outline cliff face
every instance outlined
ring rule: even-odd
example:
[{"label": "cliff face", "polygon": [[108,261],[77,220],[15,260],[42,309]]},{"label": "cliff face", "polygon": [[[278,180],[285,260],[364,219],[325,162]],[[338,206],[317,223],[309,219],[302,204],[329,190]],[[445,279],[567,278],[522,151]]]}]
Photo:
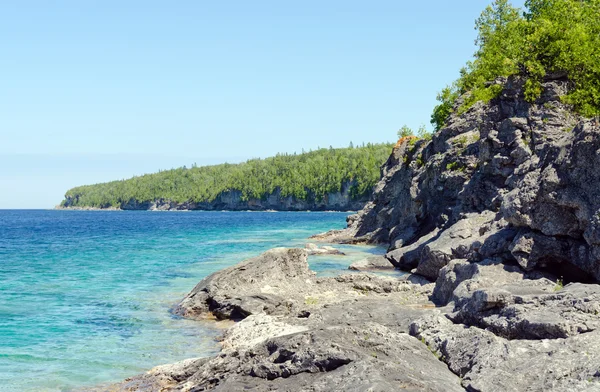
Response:
[{"label": "cliff face", "polygon": [[[178,202],[162,199],[151,201],[130,200],[126,203],[122,203],[118,208],[124,210],[198,210],[219,211],[223,210],[232,211],[263,211],[267,210],[288,211],[356,211],[362,209],[369,200],[369,195],[356,199],[351,197],[350,189],[354,183],[347,182],[342,185],[342,191],[328,194],[321,200],[316,200],[310,194],[305,201],[291,196],[282,196],[279,188],[263,199],[242,200],[242,192],[235,190],[221,193],[211,202]],[[73,208],[74,200],[67,196],[64,203],[64,208]]]},{"label": "cliff face", "polygon": [[452,115],[445,127],[435,134],[431,141],[404,142],[396,148],[382,169],[383,177],[376,187],[373,201],[356,215],[349,217],[348,229],[325,236],[343,242],[389,243],[388,259],[397,267],[419,273],[431,279],[436,279],[441,269],[454,259],[477,261],[496,259],[517,265],[524,271],[546,271],[570,281],[600,281],[600,142],[600,128],[596,120],[584,119],[574,114],[559,98],[568,91],[568,82],[564,80],[549,80],[543,84],[544,91],[540,99],[532,105],[524,100],[521,81],[517,78],[495,81],[503,86],[502,94],[488,104],[478,103],[461,115]]}]

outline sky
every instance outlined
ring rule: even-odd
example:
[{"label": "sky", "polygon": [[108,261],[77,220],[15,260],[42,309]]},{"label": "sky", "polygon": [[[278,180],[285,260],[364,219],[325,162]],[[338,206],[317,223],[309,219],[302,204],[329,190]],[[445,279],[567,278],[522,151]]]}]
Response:
[{"label": "sky", "polygon": [[[414,128],[429,123],[437,92],[457,78],[459,70],[474,53],[474,21],[488,2],[480,0],[446,1],[355,0],[306,1],[298,2],[257,0],[219,1],[182,0],[175,2],[148,0],[30,1],[0,2],[0,208],[51,208],[60,203],[67,188],[124,178],[195,163],[199,165],[232,162],[323,147],[344,147],[351,143],[395,141],[397,130],[404,124]],[[522,7],[522,0],[512,2]]]}]

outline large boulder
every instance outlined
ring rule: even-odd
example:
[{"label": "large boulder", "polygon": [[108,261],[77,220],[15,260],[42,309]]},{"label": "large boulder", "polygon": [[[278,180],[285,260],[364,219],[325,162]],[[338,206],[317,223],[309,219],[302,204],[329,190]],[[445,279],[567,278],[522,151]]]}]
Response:
[{"label": "large boulder", "polygon": [[188,318],[200,318],[211,313],[219,319],[242,319],[249,315],[264,312],[269,314],[288,313],[291,297],[297,298],[302,290],[297,290],[315,284],[314,272],[310,271],[307,261],[307,251],[299,249],[276,248],[268,251],[257,257],[247,260],[236,265],[215,273],[202,280],[174,309],[174,313]]}]

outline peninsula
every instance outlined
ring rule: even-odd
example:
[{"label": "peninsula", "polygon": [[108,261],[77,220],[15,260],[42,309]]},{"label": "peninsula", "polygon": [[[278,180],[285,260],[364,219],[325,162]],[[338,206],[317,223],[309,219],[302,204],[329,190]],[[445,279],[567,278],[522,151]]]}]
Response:
[{"label": "peninsula", "polygon": [[369,199],[373,188],[380,176],[380,167],[387,158],[392,148],[393,144],[367,144],[362,146],[343,148],[329,148],[298,154],[281,154],[267,159],[252,159],[240,164],[229,164],[173,169],[120,181],[78,187],[68,190],[59,208],[85,209],[160,210],[272,210],[289,211],[326,210],[355,211],[361,209]]}]

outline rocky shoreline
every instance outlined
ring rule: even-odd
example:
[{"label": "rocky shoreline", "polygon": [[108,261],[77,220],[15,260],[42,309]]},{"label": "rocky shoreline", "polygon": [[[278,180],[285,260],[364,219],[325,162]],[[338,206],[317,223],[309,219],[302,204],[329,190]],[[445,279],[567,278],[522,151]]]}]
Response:
[{"label": "rocky shoreline", "polygon": [[549,79],[543,85],[543,93],[536,103],[525,102],[521,78],[497,79],[503,90],[500,96],[486,104],[479,102],[462,114],[451,115],[445,127],[428,140],[407,139],[398,144],[385,166],[371,201],[359,213],[348,217],[348,228],[314,236],[315,240],[343,243],[376,243],[389,245],[385,260],[375,257],[353,266],[355,270],[371,271],[393,267],[409,272],[400,278],[362,272],[330,278],[318,278],[308,269],[306,249],[276,249],[214,274],[201,281],[173,310],[176,315],[193,318],[213,317],[238,321],[224,333],[222,352],[215,357],[189,360],[160,367],[102,390],[121,391],[397,391],[600,391],[600,170],[600,126],[597,120],[578,117],[560,99],[570,88],[567,80]]},{"label": "rocky shoreline", "polygon": [[[499,264],[489,263],[472,269],[472,274],[463,273],[460,279],[448,273],[433,284],[421,276],[410,274],[397,278],[362,273],[319,279],[307,266],[307,250],[279,248],[216,273],[203,280],[172,311],[184,317],[239,321],[224,332],[221,353],[215,357],[190,359],[174,364],[161,366],[117,384],[92,390],[113,391],[383,391],[405,390],[422,391],[592,391],[600,389],[600,321],[600,286],[573,283],[557,290],[555,283],[543,277],[528,278]],[[449,306],[437,306],[431,299],[449,294],[452,301]]]}]

